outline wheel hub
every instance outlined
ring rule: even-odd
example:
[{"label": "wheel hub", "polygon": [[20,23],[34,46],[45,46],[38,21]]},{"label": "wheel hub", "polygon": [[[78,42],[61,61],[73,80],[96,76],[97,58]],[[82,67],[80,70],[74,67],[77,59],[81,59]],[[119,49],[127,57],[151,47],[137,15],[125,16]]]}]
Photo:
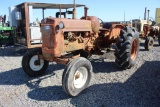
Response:
[{"label": "wheel hub", "polygon": [[153,42],[152,39],[149,43],[149,48],[150,50],[153,46]]},{"label": "wheel hub", "polygon": [[84,67],[80,67],[76,72],[74,76],[74,82],[73,82],[75,87],[78,88],[84,87],[83,86],[86,82],[87,81],[88,73],[87,69]]},{"label": "wheel hub", "polygon": [[30,68],[34,71],[38,71],[42,69],[44,65],[44,60],[42,59],[38,59],[38,55],[35,55],[30,59],[29,64]]},{"label": "wheel hub", "polygon": [[40,65],[40,61],[39,60],[35,60],[34,64],[36,65]]},{"label": "wheel hub", "polygon": [[75,75],[75,80],[80,78],[80,73],[78,71]]},{"label": "wheel hub", "polygon": [[131,59],[134,60],[135,60],[136,56],[137,56],[138,48],[138,40],[136,39],[134,39],[132,44],[131,53]]}]

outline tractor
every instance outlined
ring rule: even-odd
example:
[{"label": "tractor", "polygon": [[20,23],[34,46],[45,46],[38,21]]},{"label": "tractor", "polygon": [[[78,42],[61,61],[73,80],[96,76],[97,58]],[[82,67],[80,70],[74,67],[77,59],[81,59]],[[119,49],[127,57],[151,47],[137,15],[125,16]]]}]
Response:
[{"label": "tractor", "polygon": [[159,34],[159,26],[154,26],[156,25],[152,24],[154,22],[150,21],[137,19],[133,19],[135,20],[132,20],[132,26],[138,29],[136,30],[139,32],[140,36],[140,38],[145,39],[144,47],[146,51],[147,49],[148,51],[151,50],[154,44],[154,41],[157,37],[159,42],[160,41]]},{"label": "tractor", "polygon": [[11,28],[8,21],[6,24],[6,15],[2,16],[0,16],[0,47],[4,47],[13,45],[13,41],[14,29],[12,26]]},{"label": "tractor", "polygon": [[[29,49],[25,54],[22,59],[22,67],[24,71],[28,76],[35,77],[40,76],[44,74],[50,62],[55,62],[59,64],[64,64],[65,67],[62,78],[62,86],[66,93],[71,96],[76,96],[89,86],[90,81],[93,74],[93,68],[91,63],[88,58],[93,54],[100,55],[104,49],[108,49],[113,44],[115,51],[114,53],[115,57],[115,63],[123,69],[128,69],[132,67],[136,64],[137,57],[139,52],[139,34],[135,28],[130,26],[125,26],[121,24],[110,23],[106,23],[101,20],[95,16],[88,16],[88,9],[85,5],[75,4],[45,4],[50,6],[50,8],[55,9],[59,9],[59,11],[55,13],[55,17],[47,17],[41,20],[40,26],[40,30],[42,35],[42,47],[38,48]],[[78,19],[76,16],[76,9],[81,7],[85,8],[84,9],[84,15]],[[68,18],[68,13],[73,17]]]},{"label": "tractor", "polygon": [[149,18],[149,9],[148,12],[148,17],[146,20],[146,8],[145,10],[145,16],[143,20],[137,19],[133,19],[132,22],[132,26],[136,28],[139,33],[141,39],[145,39],[144,47],[146,51],[147,50],[148,51],[152,49],[154,44],[154,41],[157,37],[158,39],[159,45],[160,43],[160,36],[159,38],[160,34],[160,31],[159,26],[156,26],[156,22],[152,20],[152,22]]}]

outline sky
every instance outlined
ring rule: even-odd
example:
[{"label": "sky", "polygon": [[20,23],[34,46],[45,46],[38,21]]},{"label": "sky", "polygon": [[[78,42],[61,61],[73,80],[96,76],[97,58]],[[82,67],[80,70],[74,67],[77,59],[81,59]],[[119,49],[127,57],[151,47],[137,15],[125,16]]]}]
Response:
[{"label": "sky", "polygon": [[[155,12],[156,8],[160,8],[160,0],[76,0],[76,3],[79,4],[84,4],[89,8],[88,13],[88,15],[92,16],[96,16],[104,21],[124,21],[125,18],[125,21],[129,21],[133,19],[144,19],[144,15],[145,7],[147,7],[147,10],[150,10],[150,16],[153,21],[155,18]],[[8,17],[9,12],[8,7],[17,5],[24,2],[32,2],[49,3],[55,3],[72,4],[73,2],[73,0],[11,0],[3,1],[5,0],[0,0],[0,15],[4,15],[5,13]],[[83,11],[84,12],[83,8],[82,8],[77,9],[77,18],[79,18],[84,15]],[[47,12],[49,13],[45,13],[45,17],[52,16],[53,16],[56,14],[51,12]],[[40,17],[39,14],[34,14],[34,18],[39,17]]]}]

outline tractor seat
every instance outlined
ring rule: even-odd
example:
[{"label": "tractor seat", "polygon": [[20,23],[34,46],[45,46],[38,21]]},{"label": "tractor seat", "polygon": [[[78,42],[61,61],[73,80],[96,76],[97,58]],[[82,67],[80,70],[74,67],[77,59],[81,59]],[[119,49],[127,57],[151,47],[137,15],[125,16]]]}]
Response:
[{"label": "tractor seat", "polygon": [[112,24],[108,22],[103,23],[103,26],[101,27],[108,29],[110,29],[112,26]]}]

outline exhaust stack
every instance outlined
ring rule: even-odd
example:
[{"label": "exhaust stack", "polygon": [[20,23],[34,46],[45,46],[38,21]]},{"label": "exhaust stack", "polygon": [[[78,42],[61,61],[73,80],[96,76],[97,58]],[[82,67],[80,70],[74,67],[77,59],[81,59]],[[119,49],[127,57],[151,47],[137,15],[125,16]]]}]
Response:
[{"label": "exhaust stack", "polygon": [[148,19],[147,19],[149,22],[149,16],[150,18],[149,14],[150,10],[148,10]]},{"label": "exhaust stack", "polygon": [[73,13],[73,17],[71,18],[76,19],[76,0],[74,0],[74,6]]},{"label": "exhaust stack", "polygon": [[144,18],[145,21],[146,19],[146,17],[147,7],[145,7]]}]

